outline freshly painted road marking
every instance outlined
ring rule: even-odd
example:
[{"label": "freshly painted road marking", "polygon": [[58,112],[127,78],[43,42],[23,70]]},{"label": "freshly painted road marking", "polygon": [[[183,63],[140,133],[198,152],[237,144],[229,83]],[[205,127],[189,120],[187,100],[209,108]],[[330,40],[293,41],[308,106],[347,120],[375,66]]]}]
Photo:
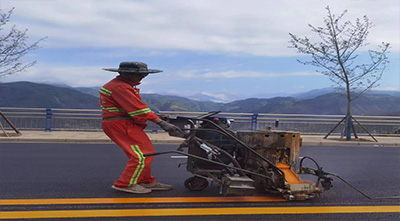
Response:
[{"label": "freshly painted road marking", "polygon": [[200,203],[223,202],[272,202],[287,201],[281,197],[277,196],[278,197],[164,197],[158,198],[154,197],[150,198],[74,198],[52,199],[4,199],[0,200],[0,205],[34,205],[69,204],[111,204],[134,203]]},{"label": "freshly painted road marking", "polygon": [[357,213],[400,213],[400,206],[339,206],[335,207],[261,207],[217,208],[186,208],[164,209],[123,209],[101,210],[75,210],[43,211],[22,211],[0,212],[0,219],[12,219],[35,218],[67,218],[100,217],[129,217],[164,216],[188,216],[211,215],[252,215],[275,214],[306,214]]}]

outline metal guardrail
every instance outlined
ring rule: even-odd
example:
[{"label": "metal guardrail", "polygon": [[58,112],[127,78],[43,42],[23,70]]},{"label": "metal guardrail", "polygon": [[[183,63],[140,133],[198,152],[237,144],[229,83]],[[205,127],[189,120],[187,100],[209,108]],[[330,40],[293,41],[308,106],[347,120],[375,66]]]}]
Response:
[{"label": "metal guardrail", "polygon": [[[101,131],[101,110],[91,109],[70,109],[48,108],[22,108],[0,107],[0,111],[18,128],[22,130],[43,130],[47,131],[58,130],[91,131]],[[228,113],[222,112],[217,115],[235,121],[232,125],[232,130],[260,130],[269,128],[274,129],[299,131],[305,134],[327,134],[345,115],[322,115],[300,114],[275,114],[253,113]],[[386,134],[391,135],[400,133],[400,116],[366,116],[357,115],[352,116],[374,135]],[[188,112],[166,111],[158,111],[159,114],[174,116],[188,116],[195,117],[206,113],[204,112]],[[156,131],[160,127],[150,122],[147,129]],[[355,128],[358,133],[362,134],[363,130],[355,123]],[[8,129],[8,125],[0,118],[0,122]],[[341,126],[333,133],[340,133]]]}]

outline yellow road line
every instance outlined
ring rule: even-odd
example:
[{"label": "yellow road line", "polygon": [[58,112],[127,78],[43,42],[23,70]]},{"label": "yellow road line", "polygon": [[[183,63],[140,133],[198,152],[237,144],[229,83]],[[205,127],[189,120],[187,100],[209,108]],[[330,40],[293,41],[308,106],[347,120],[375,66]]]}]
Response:
[{"label": "yellow road line", "polygon": [[63,204],[102,204],[137,203],[199,203],[222,202],[268,202],[287,201],[280,196],[274,197],[269,197],[264,197],[166,197],[158,198],[154,197],[150,198],[85,198],[45,199],[6,199],[0,200],[0,205],[40,205]]},{"label": "yellow road line", "polygon": [[342,213],[400,213],[400,206],[339,206],[337,207],[251,207],[229,208],[187,208],[165,209],[123,209],[101,210],[71,210],[49,211],[22,211],[0,212],[0,218],[5,219],[41,218],[55,218],[100,217],[133,217],[138,216],[142,217],[149,216],[184,216],[207,215],[251,215],[274,214],[319,214]]}]

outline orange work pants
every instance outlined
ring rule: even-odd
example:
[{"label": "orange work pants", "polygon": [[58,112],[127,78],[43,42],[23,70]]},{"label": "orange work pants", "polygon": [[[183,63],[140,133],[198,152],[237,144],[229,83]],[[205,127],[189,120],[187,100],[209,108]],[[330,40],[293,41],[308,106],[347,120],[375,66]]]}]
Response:
[{"label": "orange work pants", "polygon": [[144,131],[144,127],[136,124],[131,120],[111,120],[109,121],[103,121],[102,126],[106,135],[123,150],[129,159],[124,170],[119,179],[114,182],[114,186],[121,187],[126,187],[134,185],[138,183],[155,183],[155,177],[151,176],[151,164],[154,157],[143,157],[144,154],[155,152],[153,145],[147,135]]}]

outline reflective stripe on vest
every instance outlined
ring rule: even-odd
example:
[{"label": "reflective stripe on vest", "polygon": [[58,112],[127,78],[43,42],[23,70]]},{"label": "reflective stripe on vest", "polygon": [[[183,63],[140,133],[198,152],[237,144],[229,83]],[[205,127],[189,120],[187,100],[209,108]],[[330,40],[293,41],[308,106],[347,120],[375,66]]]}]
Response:
[{"label": "reflective stripe on vest", "polygon": [[111,112],[126,112],[122,109],[117,107],[106,107],[102,106],[100,107],[104,110],[107,110]]},{"label": "reflective stripe on vest", "polygon": [[134,116],[135,116],[148,113],[152,112],[150,108],[146,108],[144,109],[138,110],[136,111],[128,112],[129,115],[133,117]]},{"label": "reflective stripe on vest", "polygon": [[108,96],[112,96],[111,95],[112,92],[108,90],[103,87],[99,90],[99,92]]}]

